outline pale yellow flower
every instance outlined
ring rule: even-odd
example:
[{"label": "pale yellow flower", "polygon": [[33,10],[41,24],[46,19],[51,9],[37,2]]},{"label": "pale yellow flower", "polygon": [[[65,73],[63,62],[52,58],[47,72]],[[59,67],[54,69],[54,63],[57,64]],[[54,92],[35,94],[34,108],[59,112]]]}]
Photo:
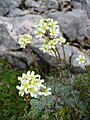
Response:
[{"label": "pale yellow flower", "polygon": [[31,42],[32,36],[31,36],[27,34],[23,34],[25,35],[21,35],[19,38],[19,41],[18,42],[21,46],[21,48],[25,48],[27,44],[30,44]]},{"label": "pale yellow flower", "polygon": [[[23,72],[22,77],[18,77],[18,81],[19,80],[21,85],[19,86],[17,85],[16,87],[19,91],[19,95],[23,96],[25,94],[30,94],[31,96],[32,97],[37,98],[38,95],[44,95],[44,91],[46,90],[46,86],[42,83],[44,83],[44,79],[41,79],[40,75],[36,74],[35,73],[34,71],[30,72],[29,70],[26,74],[24,73]],[[50,94],[49,91],[50,92],[48,88],[48,92],[47,94],[50,95]]]},{"label": "pale yellow flower", "polygon": [[79,55],[76,59],[77,62],[78,60],[78,64],[82,64],[86,65],[86,59],[84,55]]}]

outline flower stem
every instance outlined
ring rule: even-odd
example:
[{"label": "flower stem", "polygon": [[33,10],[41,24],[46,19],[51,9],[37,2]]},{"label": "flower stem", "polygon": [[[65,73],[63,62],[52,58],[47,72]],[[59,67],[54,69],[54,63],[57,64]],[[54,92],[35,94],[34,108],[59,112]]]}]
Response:
[{"label": "flower stem", "polygon": [[46,116],[46,120],[48,119],[48,102],[47,97],[46,95],[45,102],[45,108]]},{"label": "flower stem", "polygon": [[55,55],[57,63],[59,64],[59,60],[56,52],[52,47],[52,49]]},{"label": "flower stem", "polygon": [[65,67],[65,69],[67,69],[67,65],[65,52],[64,45],[65,44],[62,44],[62,48],[64,57]]},{"label": "flower stem", "polygon": [[26,111],[28,114],[31,108],[30,100],[29,95],[26,95],[25,99],[26,105]]},{"label": "flower stem", "polygon": [[[52,49],[55,55],[57,63],[59,66],[59,61],[58,56],[56,52],[56,50]],[[60,71],[60,68],[59,69]]]},{"label": "flower stem", "polygon": [[62,72],[62,61],[60,56],[60,52],[58,50],[56,46],[55,50],[57,51],[59,61],[59,65],[60,75],[60,80],[61,82],[63,77]]},{"label": "flower stem", "polygon": [[45,74],[43,72],[35,59],[34,55],[31,48],[29,47],[27,48],[30,50],[32,58],[33,61],[37,71],[38,72],[39,72],[39,70],[45,79]]}]

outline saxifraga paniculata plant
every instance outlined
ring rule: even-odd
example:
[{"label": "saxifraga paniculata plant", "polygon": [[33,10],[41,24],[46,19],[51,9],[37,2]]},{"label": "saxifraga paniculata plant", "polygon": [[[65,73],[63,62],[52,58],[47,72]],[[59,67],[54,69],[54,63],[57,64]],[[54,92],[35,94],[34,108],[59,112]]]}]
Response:
[{"label": "saxifraga paniculata plant", "polygon": [[[42,41],[42,47],[41,45],[40,50],[44,52],[44,53],[46,52],[51,55],[54,55],[55,56],[59,67],[60,75],[60,81],[62,81],[62,76],[63,78],[62,71],[62,59],[59,51],[57,47],[57,44],[59,44],[63,46],[64,46],[65,42],[66,44],[66,39],[64,38],[60,32],[59,28],[58,23],[57,21],[52,21],[54,20],[49,18],[47,19],[41,19],[35,27],[37,29],[34,32],[34,33],[36,36],[36,38]],[[16,87],[19,91],[19,95],[23,96],[25,93],[26,97],[26,104],[28,108],[28,104],[30,104],[30,98],[31,97],[37,98],[37,96],[42,96],[42,95],[46,96],[51,95],[51,88],[47,88],[43,83],[44,83],[44,79],[41,79],[40,75],[34,73],[36,72],[33,71],[28,71],[26,74],[24,73],[23,72],[22,77],[18,77],[18,79],[20,82],[20,86],[16,86]],[[27,45],[31,43],[32,36],[27,34],[23,34],[25,35],[21,35],[18,42],[21,46],[21,48],[25,48]],[[82,64],[86,65],[86,59],[84,55],[81,55],[77,57],[76,60],[79,63],[77,64]],[[34,56],[32,56],[33,58],[34,60]],[[39,66],[38,68],[40,69]],[[30,97],[28,96],[30,95]],[[31,51],[32,53],[32,50]]]}]

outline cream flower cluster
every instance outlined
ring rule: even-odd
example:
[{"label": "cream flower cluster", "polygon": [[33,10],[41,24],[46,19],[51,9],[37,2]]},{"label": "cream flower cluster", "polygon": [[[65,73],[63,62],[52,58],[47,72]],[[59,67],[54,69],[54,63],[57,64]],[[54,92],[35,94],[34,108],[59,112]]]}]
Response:
[{"label": "cream flower cluster", "polygon": [[28,34],[23,34],[25,35],[21,35],[19,38],[19,41],[18,42],[21,46],[21,48],[25,48],[26,45],[31,43],[32,36],[31,36]]},{"label": "cream flower cluster", "polygon": [[36,38],[40,38],[44,37],[45,34],[49,35],[48,34],[49,32],[50,36],[58,36],[59,34],[59,26],[57,25],[57,21],[52,21],[54,20],[49,18],[47,19],[42,19],[37,23],[39,24],[35,26],[36,28],[35,35],[36,33]]},{"label": "cream flower cluster", "polygon": [[39,25],[34,26],[36,27],[36,30],[34,32],[36,36],[36,38],[40,38],[38,39],[42,40],[43,44],[40,49],[41,50],[44,52],[48,52],[49,54],[53,54],[53,53],[52,49],[55,48],[55,47],[58,43],[63,44],[67,41],[62,37],[62,34],[60,38],[59,35],[60,37],[60,33],[59,26],[56,24],[59,22],[55,21],[52,21],[54,20],[49,18],[47,19],[41,19],[38,24]]},{"label": "cream flower cluster", "polygon": [[76,59],[77,62],[78,60],[78,64],[82,64],[86,65],[86,59],[84,55],[79,55]]},{"label": "cream flower cluster", "polygon": [[34,71],[30,72],[29,70],[26,74],[24,73],[23,72],[22,77],[18,77],[18,79],[20,82],[20,86],[17,85],[16,87],[19,91],[19,95],[23,96],[25,94],[30,94],[31,96],[32,97],[37,98],[38,95],[42,95],[46,96],[51,95],[51,91],[50,93],[51,88],[47,88],[44,84],[43,86],[44,79],[42,79],[41,80],[40,75],[36,74],[36,76]]}]

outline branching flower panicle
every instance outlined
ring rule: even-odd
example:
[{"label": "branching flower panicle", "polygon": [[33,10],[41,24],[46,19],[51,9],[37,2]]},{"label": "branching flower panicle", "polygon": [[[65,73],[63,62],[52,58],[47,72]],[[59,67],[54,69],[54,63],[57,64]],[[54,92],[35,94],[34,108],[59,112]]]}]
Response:
[{"label": "branching flower panicle", "polygon": [[[42,40],[43,45],[41,46],[40,50],[41,50],[45,53],[46,52],[52,55],[53,53],[52,49],[54,49],[58,43],[63,44],[67,41],[62,37],[63,36],[61,34],[59,29],[58,22],[56,21],[52,21],[54,20],[49,18],[47,19],[42,19],[37,23],[39,24],[35,26],[36,28],[36,30],[34,32],[36,36],[36,38],[40,38],[38,39]],[[61,35],[61,37],[59,37],[60,35]]]},{"label": "branching flower panicle", "polygon": [[19,38],[19,41],[18,42],[21,46],[21,48],[25,48],[27,44],[30,44],[31,42],[32,36],[31,36],[28,34],[23,34],[25,35],[21,35]]},{"label": "branching flower panicle", "polygon": [[23,72],[22,77],[18,77],[18,79],[20,82],[20,86],[17,85],[16,87],[19,91],[19,95],[23,96],[25,94],[30,94],[31,96],[32,97],[37,98],[38,95],[42,95],[46,96],[51,95],[51,91],[50,93],[51,88],[47,88],[43,83],[44,83],[44,79],[41,79],[40,75],[36,74],[36,76],[34,71],[30,72],[29,70],[26,74],[24,73]]}]

